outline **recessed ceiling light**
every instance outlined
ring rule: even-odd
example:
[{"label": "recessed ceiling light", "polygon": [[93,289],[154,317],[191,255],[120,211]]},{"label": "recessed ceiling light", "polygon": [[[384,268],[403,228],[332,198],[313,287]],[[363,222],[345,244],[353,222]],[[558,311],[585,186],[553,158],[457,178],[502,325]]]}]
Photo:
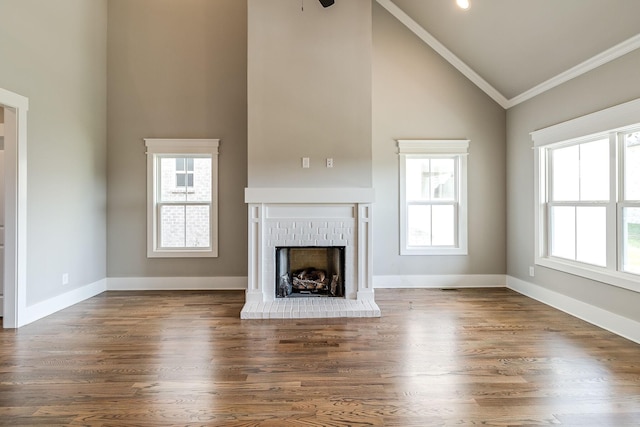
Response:
[{"label": "recessed ceiling light", "polygon": [[456,4],[461,8],[467,10],[465,9],[469,9],[470,5],[470,4],[469,0],[456,0]]}]

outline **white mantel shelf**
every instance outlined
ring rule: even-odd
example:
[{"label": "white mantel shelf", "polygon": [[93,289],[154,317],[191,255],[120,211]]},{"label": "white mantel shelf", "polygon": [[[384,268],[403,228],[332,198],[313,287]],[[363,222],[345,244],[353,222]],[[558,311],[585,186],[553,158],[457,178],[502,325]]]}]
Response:
[{"label": "white mantel shelf", "polygon": [[373,203],[375,200],[375,192],[373,188],[293,188],[278,188],[256,187],[245,188],[245,203],[352,203]]}]

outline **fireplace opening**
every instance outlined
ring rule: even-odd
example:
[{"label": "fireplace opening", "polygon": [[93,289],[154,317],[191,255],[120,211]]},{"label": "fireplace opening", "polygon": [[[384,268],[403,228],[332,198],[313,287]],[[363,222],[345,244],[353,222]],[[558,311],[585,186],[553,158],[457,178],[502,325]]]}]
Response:
[{"label": "fireplace opening", "polygon": [[345,291],[344,277],[345,263],[345,247],[340,245],[335,247],[276,247],[276,278],[276,285],[275,290],[277,298],[296,297],[344,297]]}]

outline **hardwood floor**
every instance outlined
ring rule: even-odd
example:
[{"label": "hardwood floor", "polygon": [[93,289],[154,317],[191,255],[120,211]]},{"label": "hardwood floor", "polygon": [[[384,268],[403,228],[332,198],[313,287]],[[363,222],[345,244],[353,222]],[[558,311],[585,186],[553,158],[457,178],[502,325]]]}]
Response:
[{"label": "hardwood floor", "polygon": [[375,291],[383,318],[241,321],[238,316],[244,301],[244,292],[108,292],[17,330],[0,330],[0,425],[39,425],[138,426],[199,425],[242,426],[422,426],[477,425],[522,426],[557,425],[580,426],[640,426],[640,346],[506,289],[430,290],[383,290]]}]

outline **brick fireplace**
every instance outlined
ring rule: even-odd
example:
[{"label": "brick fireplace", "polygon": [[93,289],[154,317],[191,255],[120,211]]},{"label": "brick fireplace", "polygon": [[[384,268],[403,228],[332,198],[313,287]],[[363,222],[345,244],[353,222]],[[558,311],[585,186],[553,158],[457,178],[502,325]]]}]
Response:
[{"label": "brick fireplace", "polygon": [[[380,310],[375,302],[372,283],[371,246],[371,204],[374,199],[373,188],[246,188],[245,199],[249,209],[248,222],[248,286],[245,305],[240,313],[242,319],[292,318],[367,317],[380,317]],[[343,248],[342,293],[338,298],[333,295],[299,294],[294,297],[276,298],[278,286],[282,275],[278,273],[279,249],[284,248]]]}]

